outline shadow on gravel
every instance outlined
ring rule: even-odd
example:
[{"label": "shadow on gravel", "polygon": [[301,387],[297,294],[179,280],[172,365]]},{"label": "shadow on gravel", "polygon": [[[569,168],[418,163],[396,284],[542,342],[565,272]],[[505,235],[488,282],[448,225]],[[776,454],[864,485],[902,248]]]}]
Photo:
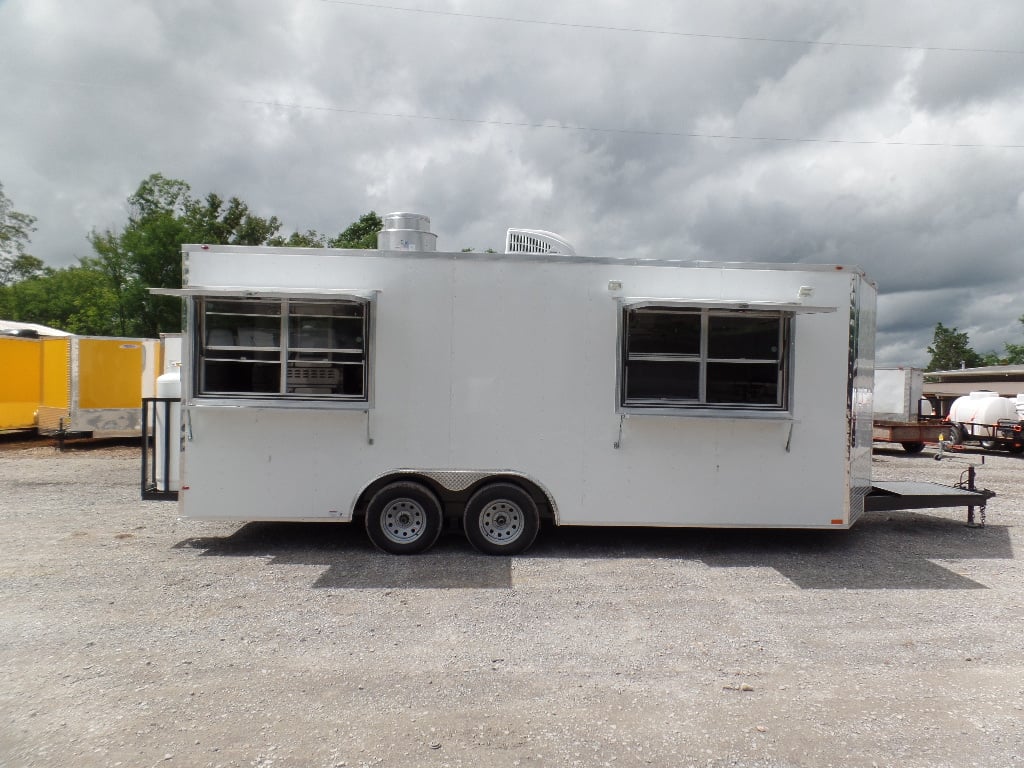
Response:
[{"label": "shadow on gravel", "polygon": [[[984,466],[979,463],[987,457],[998,457],[1016,459],[1024,459],[1024,453],[1016,454],[1005,451],[984,449],[979,444],[967,444],[948,448],[944,455],[948,458],[953,459],[960,457],[969,458],[977,466]],[[926,444],[926,448],[918,454],[909,454],[897,444],[889,444],[875,443],[871,453],[876,456],[893,456],[911,460],[923,460],[934,461],[939,452],[937,444]]]},{"label": "shadow on gravel", "polygon": [[[868,513],[851,531],[830,531],[545,527],[525,558],[663,559],[699,561],[712,568],[772,568],[801,589],[983,589],[987,587],[934,561],[978,559],[1013,559],[1008,527],[991,525],[981,529],[966,527],[963,522],[915,512]],[[442,588],[511,589],[513,559],[476,554],[458,532],[447,532],[428,553],[404,558],[377,552],[358,525],[283,523],[248,523],[229,536],[187,539],[175,547],[201,549],[203,556],[234,557],[270,557],[270,564],[322,565],[326,570],[312,586],[316,588]]]},{"label": "shadow on gravel", "polygon": [[508,589],[512,587],[510,559],[484,556],[477,553],[460,537],[446,532],[430,551],[421,555],[402,557],[382,553],[371,544],[360,525],[321,523],[247,523],[230,536],[187,539],[175,547],[203,549],[203,556],[270,557],[273,565],[291,564],[322,565],[327,569],[314,584],[314,588],[407,588],[439,589],[447,588]]},{"label": "shadow on gravel", "polygon": [[14,452],[31,448],[50,447],[56,452],[62,451],[100,451],[112,448],[120,448],[124,447],[140,449],[142,439],[137,435],[113,434],[99,437],[77,434],[69,435],[62,440],[55,436],[21,432],[0,432],[0,451]]}]

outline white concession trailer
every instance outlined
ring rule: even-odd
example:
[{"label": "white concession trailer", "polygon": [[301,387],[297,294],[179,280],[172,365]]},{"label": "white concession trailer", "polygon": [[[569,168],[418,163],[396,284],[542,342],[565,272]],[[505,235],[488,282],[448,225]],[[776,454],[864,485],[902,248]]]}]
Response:
[{"label": "white concession trailer", "polygon": [[871,491],[872,385],[876,287],[859,268],[832,265],[683,262],[672,258],[635,259],[610,255],[578,256],[564,239],[544,231],[508,230],[506,253],[438,252],[425,215],[389,214],[376,251],[184,245],[184,284],[180,290],[158,290],[187,300],[182,369],[179,511],[189,520],[362,521],[376,546],[397,554],[431,547],[446,521],[457,520],[474,546],[487,553],[516,554],[531,544],[543,519],[558,525],[849,528],[862,514]]}]

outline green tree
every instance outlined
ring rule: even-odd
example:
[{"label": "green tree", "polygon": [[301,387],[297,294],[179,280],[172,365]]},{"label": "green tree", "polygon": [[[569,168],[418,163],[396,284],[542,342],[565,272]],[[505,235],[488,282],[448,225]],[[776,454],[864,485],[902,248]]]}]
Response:
[{"label": "green tree", "polygon": [[940,322],[935,326],[933,344],[926,349],[932,355],[926,371],[949,370],[964,367],[968,368],[981,366],[984,362],[983,358],[970,347],[968,333],[959,331],[955,328],[947,328]]},{"label": "green tree", "polygon": [[[1006,343],[1005,346],[1006,357],[1001,361],[1005,364],[1018,365],[1024,364],[1024,344],[1018,344]],[[1024,325],[1024,314],[1018,319]]]},{"label": "green tree", "polygon": [[36,217],[14,210],[12,202],[7,198],[0,182],[0,286],[5,286],[14,281],[41,274],[44,266],[41,261],[25,252],[35,228]]},{"label": "green tree", "polygon": [[267,240],[268,245],[280,247],[290,247],[372,249],[377,248],[377,235],[383,226],[383,221],[374,211],[370,211],[351,224],[337,236],[330,238],[314,230],[308,230],[304,232],[294,232],[287,238],[277,236]]},{"label": "green tree", "polygon": [[15,211],[0,189],[0,316],[54,326],[76,333],[97,335],[154,336],[163,331],[181,330],[181,307],[178,298],[151,295],[149,287],[179,288],[182,283],[181,246],[189,242],[215,245],[272,245],[298,247],[374,248],[383,221],[372,211],[364,215],[333,239],[312,230],[294,233],[287,238],[279,237],[280,222],[276,216],[256,216],[239,197],[223,198],[214,192],[197,199],[186,182],[156,174],[148,176],[127,200],[128,219],[124,228],[94,231],[88,236],[96,256],[79,260],[76,266],[55,270],[24,251],[35,223],[35,218]]},{"label": "green tree", "polygon": [[279,236],[269,239],[266,244],[277,247],[295,247],[322,248],[326,246],[327,237],[313,230],[308,230],[305,232],[293,232],[287,239]]},{"label": "green tree", "polygon": [[161,332],[181,330],[181,301],[173,297],[151,295],[148,289],[153,287],[176,288],[182,285],[181,245],[188,243],[201,243],[231,245],[262,245],[277,233],[281,222],[275,217],[263,218],[252,213],[247,204],[236,197],[225,200],[213,192],[201,199],[191,197],[191,188],[185,181],[167,178],[158,173],[149,176],[128,199],[129,220],[123,230],[92,231],[89,239],[97,256],[93,265],[106,275],[117,297],[116,309],[117,321],[127,335],[155,336]]},{"label": "green tree", "polygon": [[377,234],[383,227],[383,220],[374,211],[370,211],[351,224],[336,237],[328,240],[328,247],[336,248],[373,249],[377,248]]},{"label": "green tree", "polygon": [[55,270],[50,269],[44,274],[31,277],[0,289],[0,315],[19,321],[37,323],[84,335],[126,335],[124,317],[117,312],[117,296],[104,273],[83,259],[79,265]]}]

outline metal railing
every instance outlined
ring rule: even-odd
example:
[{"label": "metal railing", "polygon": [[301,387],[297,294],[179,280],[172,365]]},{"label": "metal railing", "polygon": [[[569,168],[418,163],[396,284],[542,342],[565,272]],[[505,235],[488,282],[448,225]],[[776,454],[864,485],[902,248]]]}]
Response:
[{"label": "metal railing", "polygon": [[[142,441],[141,492],[143,500],[176,500],[179,494],[177,490],[167,490],[171,476],[172,440],[180,440],[178,423],[171,424],[172,406],[181,402],[179,398],[153,398],[142,398]],[[158,436],[156,428],[159,419],[165,427]],[[164,488],[160,489],[158,480],[162,477]],[[174,460],[177,460],[178,452],[174,451]],[[157,450],[158,439],[162,450]]]}]

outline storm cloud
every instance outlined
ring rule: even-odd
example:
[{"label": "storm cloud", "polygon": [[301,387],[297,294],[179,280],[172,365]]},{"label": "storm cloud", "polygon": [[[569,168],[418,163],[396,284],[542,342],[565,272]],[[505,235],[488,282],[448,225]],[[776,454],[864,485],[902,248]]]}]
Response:
[{"label": "storm cloud", "polygon": [[979,352],[1023,341],[1024,237],[1024,4],[1010,0],[965,5],[951,0],[757,3],[662,0],[541,3],[534,0],[432,0],[391,6],[318,0],[223,0],[219,2],[0,0],[0,181],[16,208],[39,218],[31,252],[56,267],[90,253],[86,234],[125,223],[125,199],[150,172],[188,181],[196,194],[238,195],[260,214],[280,216],[286,228],[336,233],[367,211],[413,210],[429,214],[443,250],[502,248],[505,228],[519,226],[557,231],[584,253],[717,260],[859,264],[880,285],[878,363],[923,365],[936,321],[967,331]]}]

